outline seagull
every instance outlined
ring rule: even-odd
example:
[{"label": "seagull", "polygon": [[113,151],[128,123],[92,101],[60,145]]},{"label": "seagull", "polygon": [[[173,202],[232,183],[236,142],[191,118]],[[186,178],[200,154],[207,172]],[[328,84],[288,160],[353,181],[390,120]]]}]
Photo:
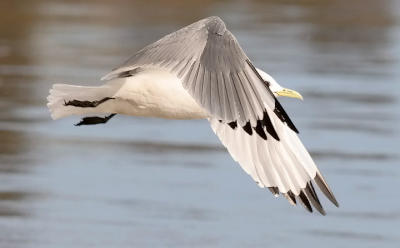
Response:
[{"label": "seagull", "polygon": [[104,85],[96,87],[61,84],[54,84],[47,99],[52,119],[57,119],[73,115],[87,116],[75,125],[93,125],[107,122],[117,114],[170,119],[207,119],[214,131],[235,161],[239,163],[243,170],[252,177],[259,187],[269,189],[275,197],[282,195],[294,206],[299,201],[309,213],[315,209],[325,216],[325,212],[315,190],[313,181],[321,191],[334,205],[339,206],[336,199],[321,173],[298,137],[298,131],[277,98],[282,97],[303,98],[298,92],[282,87],[267,73],[255,67],[242,49],[237,40],[219,17],[213,16],[198,21],[180,29],[141,49],[120,66],[103,77]]}]

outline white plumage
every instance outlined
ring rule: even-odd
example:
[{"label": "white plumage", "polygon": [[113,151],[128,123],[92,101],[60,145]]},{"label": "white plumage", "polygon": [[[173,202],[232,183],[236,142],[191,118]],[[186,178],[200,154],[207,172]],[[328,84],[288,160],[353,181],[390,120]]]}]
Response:
[{"label": "white plumage", "polygon": [[[55,84],[51,90],[48,99],[48,105],[53,119],[57,119],[71,115],[79,115],[109,113],[116,113],[128,115],[150,117],[155,117],[171,119],[199,119],[209,117],[204,109],[198,105],[182,86],[181,80],[174,74],[162,69],[150,68],[141,71],[133,77],[115,78],[108,81],[103,86],[95,87],[78,86],[63,84]],[[64,102],[72,99],[93,101],[105,98],[106,97],[115,98],[105,102],[94,108],[79,108],[72,106],[64,106]]]}]

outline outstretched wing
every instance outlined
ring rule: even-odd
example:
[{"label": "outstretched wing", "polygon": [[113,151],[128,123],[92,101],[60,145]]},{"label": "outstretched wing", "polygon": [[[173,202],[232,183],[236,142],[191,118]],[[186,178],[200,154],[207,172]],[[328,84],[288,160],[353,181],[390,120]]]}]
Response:
[{"label": "outstretched wing", "polygon": [[214,118],[209,119],[212,129],[220,139],[231,155],[241,166],[257,183],[262,188],[266,187],[276,196],[282,193],[293,206],[298,200],[305,208],[311,212],[313,205],[323,216],[325,213],[312,184],[312,179],[318,185],[323,193],[338,207],[338,203],[309,154],[299,139],[296,133],[283,123],[274,115],[268,109],[267,114],[272,117],[271,121],[275,127],[277,133],[279,134],[280,140],[275,139],[268,133],[266,139],[256,134],[250,135],[240,128],[226,124]]}]

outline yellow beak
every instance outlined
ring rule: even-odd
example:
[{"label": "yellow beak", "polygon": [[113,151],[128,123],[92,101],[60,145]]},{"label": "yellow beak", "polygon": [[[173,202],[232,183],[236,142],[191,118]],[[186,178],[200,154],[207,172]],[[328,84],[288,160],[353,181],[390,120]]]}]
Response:
[{"label": "yellow beak", "polygon": [[296,91],[290,89],[284,88],[281,90],[276,92],[277,95],[280,96],[295,98],[303,100],[303,98],[300,93],[299,93]]}]

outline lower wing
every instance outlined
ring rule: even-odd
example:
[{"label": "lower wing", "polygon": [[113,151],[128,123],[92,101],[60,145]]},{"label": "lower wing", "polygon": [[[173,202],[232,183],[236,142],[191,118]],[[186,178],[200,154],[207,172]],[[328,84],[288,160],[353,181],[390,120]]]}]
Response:
[{"label": "lower wing", "polygon": [[254,131],[251,135],[238,125],[230,125],[217,119],[209,119],[212,128],[232,156],[241,166],[257,183],[262,188],[267,187],[277,197],[281,192],[293,206],[298,200],[308,211],[312,212],[312,206],[318,210],[321,214],[325,215],[325,212],[314,189],[312,182],[313,181],[318,185],[321,190],[332,203],[338,206],[336,199],[307,151],[299,139],[296,133],[288,127],[285,123],[281,122],[274,113],[265,113],[272,117],[271,120],[280,139],[278,140],[273,137],[266,131],[267,139],[261,137]]}]

